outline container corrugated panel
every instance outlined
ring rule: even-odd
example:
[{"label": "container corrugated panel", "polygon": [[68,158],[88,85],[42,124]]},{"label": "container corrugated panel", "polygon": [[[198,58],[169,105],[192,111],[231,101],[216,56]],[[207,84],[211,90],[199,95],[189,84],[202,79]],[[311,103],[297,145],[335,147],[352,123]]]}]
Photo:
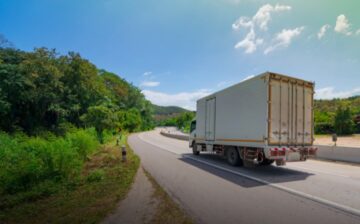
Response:
[{"label": "container corrugated panel", "polygon": [[313,142],[313,94],[314,92],[312,83],[294,78],[272,73],[270,73],[269,76],[269,123],[268,127],[269,145],[311,145]]}]

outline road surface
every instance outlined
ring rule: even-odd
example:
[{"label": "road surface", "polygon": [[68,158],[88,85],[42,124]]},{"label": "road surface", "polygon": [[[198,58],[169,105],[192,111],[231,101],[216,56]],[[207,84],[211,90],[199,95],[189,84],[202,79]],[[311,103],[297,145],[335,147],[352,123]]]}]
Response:
[{"label": "road surface", "polygon": [[187,142],[161,136],[158,130],[138,134],[134,134],[129,137],[129,144],[141,158],[142,165],[175,200],[194,218],[197,223],[317,223],[360,223],[360,167],[356,166],[311,160],[306,162],[287,163],[286,167],[278,167],[274,166],[249,168],[239,167],[232,167],[216,155],[204,154],[193,156]]}]

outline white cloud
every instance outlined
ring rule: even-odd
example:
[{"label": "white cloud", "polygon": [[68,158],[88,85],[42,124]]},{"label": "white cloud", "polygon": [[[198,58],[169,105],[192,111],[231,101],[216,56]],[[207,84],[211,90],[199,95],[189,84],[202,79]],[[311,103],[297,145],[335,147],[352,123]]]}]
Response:
[{"label": "white cloud", "polygon": [[245,81],[254,77],[256,77],[254,75],[250,75],[246,77],[241,81]]},{"label": "white cloud", "polygon": [[356,35],[360,35],[360,30],[359,28],[356,32]]},{"label": "white cloud", "polygon": [[150,81],[144,81],[139,85],[142,87],[155,87],[160,85],[160,82]]},{"label": "white cloud", "polygon": [[303,25],[302,27],[298,27],[294,29],[283,29],[280,33],[276,34],[276,36],[273,40],[274,44],[270,46],[265,49],[264,54],[267,54],[279,48],[284,48],[289,46],[294,38],[300,35],[302,31],[303,31],[305,27]]},{"label": "white cloud", "polygon": [[331,26],[329,24],[325,24],[327,25],[322,26],[319,31],[317,35],[319,40],[322,39],[322,38],[325,34],[328,28],[329,29]]},{"label": "white cloud", "polygon": [[240,48],[244,48],[244,52],[248,54],[252,53],[256,51],[258,46],[264,43],[264,38],[258,38],[255,31],[258,30],[266,31],[268,28],[268,23],[271,21],[271,13],[291,10],[291,6],[283,5],[276,4],[275,6],[269,5],[271,4],[267,4],[260,7],[254,16],[251,18],[243,16],[236,20],[232,25],[233,30],[237,31],[243,28],[243,29],[247,30],[247,33],[243,40],[239,41],[234,47],[237,49]]},{"label": "white cloud", "polygon": [[252,53],[256,51],[258,45],[260,45],[263,43],[263,39],[257,38],[256,37],[255,33],[253,29],[250,30],[250,31],[242,41],[238,42],[235,46],[235,48],[243,48],[245,49],[245,53]]},{"label": "white cloud", "polygon": [[341,33],[347,35],[351,35],[352,33],[353,32],[349,31],[351,25],[348,20],[344,14],[342,14],[337,17],[336,24],[334,30],[339,33]]},{"label": "white cloud", "polygon": [[242,16],[243,17],[241,17],[232,24],[232,28],[235,30],[239,30],[241,27],[246,28],[253,28],[254,26],[254,24],[252,20],[250,20],[250,18]]},{"label": "white cloud", "polygon": [[276,4],[275,7],[269,4],[266,4],[259,8],[259,9],[255,15],[253,16],[253,20],[255,24],[256,24],[263,30],[267,30],[268,28],[267,26],[268,24],[271,19],[271,13],[276,12],[286,11],[291,10],[291,6],[283,5]]},{"label": "white cloud", "polygon": [[146,72],[145,73],[144,71],[143,76],[148,76],[152,74],[152,72],[148,71]]},{"label": "white cloud", "polygon": [[326,99],[341,98],[345,98],[357,95],[360,95],[360,87],[355,88],[351,90],[345,91],[336,91],[334,87],[326,87],[316,90],[315,97],[315,98],[320,99]]},{"label": "white cloud", "polygon": [[169,94],[161,92],[154,91],[148,90],[143,90],[142,92],[148,100],[157,105],[166,106],[178,106],[191,110],[195,110],[196,108],[196,101],[201,98],[206,96],[212,93],[210,90],[205,89],[201,89],[193,92],[183,92],[175,94]]}]

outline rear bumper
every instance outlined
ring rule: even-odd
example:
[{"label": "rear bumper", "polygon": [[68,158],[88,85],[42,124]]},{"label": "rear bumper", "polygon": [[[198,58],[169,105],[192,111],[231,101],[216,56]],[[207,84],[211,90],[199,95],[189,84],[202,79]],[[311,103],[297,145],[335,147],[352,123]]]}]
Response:
[{"label": "rear bumper", "polygon": [[317,147],[309,146],[307,146],[303,147],[268,147],[265,153],[266,158],[273,160],[277,160],[294,161],[304,161],[308,158],[311,157],[315,157],[317,153]]}]

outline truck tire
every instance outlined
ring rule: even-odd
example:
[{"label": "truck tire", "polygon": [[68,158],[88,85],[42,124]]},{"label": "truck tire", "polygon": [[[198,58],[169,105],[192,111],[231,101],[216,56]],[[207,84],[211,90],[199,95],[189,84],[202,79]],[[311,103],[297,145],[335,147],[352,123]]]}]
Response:
[{"label": "truck tire", "polygon": [[199,155],[200,153],[197,149],[197,144],[193,143],[192,145],[192,149],[193,155]]},{"label": "truck tire", "polygon": [[242,161],[239,155],[238,151],[235,147],[231,147],[226,150],[226,155],[227,161],[230,165],[234,166],[238,166],[242,164]]},{"label": "truck tire", "polygon": [[274,160],[270,160],[265,158],[264,160],[260,165],[264,166],[268,166],[274,163]]}]

